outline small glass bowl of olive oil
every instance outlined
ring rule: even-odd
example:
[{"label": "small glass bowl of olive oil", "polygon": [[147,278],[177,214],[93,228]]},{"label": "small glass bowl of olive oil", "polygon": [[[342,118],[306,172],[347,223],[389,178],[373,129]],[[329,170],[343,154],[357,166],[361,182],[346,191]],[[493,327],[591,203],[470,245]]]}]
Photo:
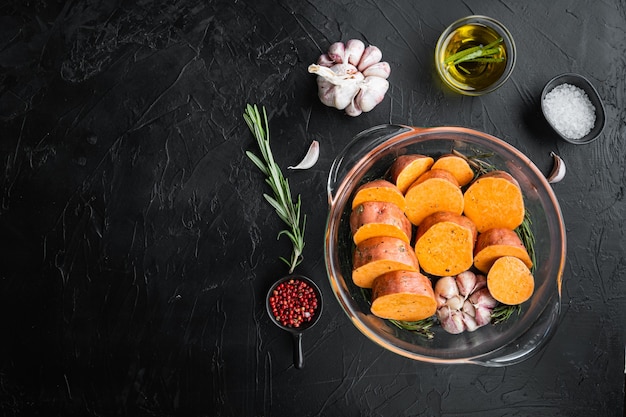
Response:
[{"label": "small glass bowl of olive oil", "polygon": [[471,15],[458,20],[450,25],[442,34],[437,43],[435,51],[435,59],[437,70],[443,82],[454,91],[465,95],[476,96],[491,92],[503,85],[510,76],[515,65],[516,53],[515,43],[509,31],[499,22],[489,17],[477,15]]}]

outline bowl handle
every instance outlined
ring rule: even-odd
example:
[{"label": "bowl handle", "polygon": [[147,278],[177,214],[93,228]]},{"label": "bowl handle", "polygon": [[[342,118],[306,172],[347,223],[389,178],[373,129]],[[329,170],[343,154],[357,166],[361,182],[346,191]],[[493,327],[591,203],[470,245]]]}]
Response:
[{"label": "bowl handle", "polygon": [[338,155],[333,162],[330,169],[327,186],[327,190],[329,205],[333,206],[335,201],[337,188],[346,177],[355,164],[370,153],[375,148],[392,138],[401,138],[408,134],[411,135],[423,129],[412,127],[401,125],[388,124],[375,126],[359,133],[350,141]]}]

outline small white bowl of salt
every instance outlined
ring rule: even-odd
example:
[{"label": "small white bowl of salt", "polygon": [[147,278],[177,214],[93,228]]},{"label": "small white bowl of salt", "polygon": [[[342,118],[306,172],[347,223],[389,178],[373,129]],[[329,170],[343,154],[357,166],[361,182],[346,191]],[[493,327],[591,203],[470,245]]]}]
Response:
[{"label": "small white bowl of salt", "polygon": [[598,138],[605,125],[605,109],[599,94],[592,84],[583,76],[571,73],[556,76],[546,84],[542,92],[541,101],[542,112],[550,126],[566,141],[575,144],[587,144]]}]

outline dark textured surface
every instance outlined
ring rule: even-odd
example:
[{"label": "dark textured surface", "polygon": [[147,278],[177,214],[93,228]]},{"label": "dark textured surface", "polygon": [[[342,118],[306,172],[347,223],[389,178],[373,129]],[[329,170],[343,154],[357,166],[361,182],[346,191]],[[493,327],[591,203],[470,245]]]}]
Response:
[{"label": "dark textured surface", "polygon": [[[367,416],[623,416],[626,277],[624,234],[626,145],[626,9],[622,0],[529,2],[445,1],[193,1],[11,1],[0,6],[0,248],[0,415]],[[569,172],[555,187],[567,226],[568,250],[560,324],[552,340],[540,353],[520,364],[504,368],[429,365],[404,359],[375,346],[354,328],[331,295],[323,260],[323,235],[327,210],[325,182],[332,159],[355,133],[372,126],[389,122],[422,126],[463,125],[501,137],[528,155],[547,174],[552,150],[564,157]],[[304,339],[307,366],[302,371],[292,368],[290,337],[272,325],[263,307],[265,290],[287,270],[277,259],[290,251],[286,240],[275,240],[282,225],[262,197],[264,179],[243,153],[256,147],[241,117],[246,103],[257,103],[269,109],[275,156],[281,166],[297,164],[313,138],[321,141],[321,158],[312,170],[288,173],[293,192],[301,194],[308,219],[305,259],[298,271],[314,278],[326,296],[325,314]],[[502,20],[517,41],[518,61],[512,77],[502,89],[480,99],[446,93],[434,74],[433,50],[437,37],[451,21],[474,12]],[[314,77],[305,70],[333,42],[352,38],[379,46],[392,68],[390,91],[379,107],[354,119],[319,103]],[[589,78],[605,101],[608,123],[600,140],[577,148],[558,139],[541,116],[538,98],[544,83],[561,72],[578,72]]]}]

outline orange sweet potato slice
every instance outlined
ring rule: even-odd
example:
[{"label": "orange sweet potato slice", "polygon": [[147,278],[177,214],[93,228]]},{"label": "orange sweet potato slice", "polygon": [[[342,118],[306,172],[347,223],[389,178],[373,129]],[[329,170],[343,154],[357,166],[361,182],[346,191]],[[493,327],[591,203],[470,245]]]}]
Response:
[{"label": "orange sweet potato slice", "polygon": [[534,291],[534,277],[525,263],[518,258],[511,256],[505,256],[499,258],[494,262],[487,275],[487,286],[493,298],[502,303],[509,305],[516,305],[524,302],[530,298]]},{"label": "orange sweet potato slice", "polygon": [[474,266],[482,272],[487,273],[495,261],[499,258],[505,256],[513,256],[523,261],[528,268],[532,268],[533,264],[526,248],[523,244],[517,233],[509,229],[503,228],[489,229],[479,235],[477,239],[474,251]]},{"label": "orange sweet potato slice", "polygon": [[415,181],[406,192],[405,197],[406,204],[405,213],[408,219],[415,225],[419,225],[423,219],[429,215],[439,211],[446,211],[458,214],[462,214],[464,207],[464,201],[463,194],[455,177],[450,173],[444,170],[439,169],[435,170],[431,169]]},{"label": "orange sweet potato slice", "polygon": [[371,288],[375,278],[388,272],[400,270],[416,271],[420,268],[414,251],[408,243],[400,239],[389,237],[374,237],[364,241],[357,245],[353,255],[353,263],[352,278],[355,285],[364,288]]},{"label": "orange sweet potato slice", "polygon": [[435,314],[437,305],[431,281],[418,271],[393,271],[380,276],[375,279],[372,286],[372,297],[371,312],[376,316],[387,319],[407,321],[418,321],[429,317]]},{"label": "orange sweet potato slice", "polygon": [[452,173],[457,180],[460,186],[462,187],[470,183],[476,175],[465,158],[452,154],[446,154],[438,158],[432,165],[431,169],[442,169]]},{"label": "orange sweet potato slice", "polygon": [[455,213],[434,213],[435,219],[431,221],[429,216],[419,225],[415,249],[416,254],[420,267],[427,273],[438,276],[453,276],[470,269],[473,263],[474,240],[476,235],[475,228],[469,219]]},{"label": "orange sweet potato slice", "polygon": [[389,202],[397,205],[400,209],[404,210],[405,206],[405,199],[403,193],[392,183],[386,180],[378,179],[365,183],[358,188],[353,199],[352,206],[353,209],[364,202],[369,201],[378,201]]},{"label": "orange sweet potato slice", "polygon": [[494,171],[482,175],[470,185],[464,194],[464,214],[476,224],[479,234],[491,228],[505,228],[513,230],[521,224],[524,218],[525,210],[522,192],[517,181],[509,173],[502,171]]},{"label": "orange sweet potato slice", "polygon": [[411,184],[415,182],[418,178],[430,169],[433,164],[434,160],[432,157],[419,154],[411,154],[398,156],[391,166],[389,172],[391,179],[403,194],[407,191]]},{"label": "orange sweet potato slice", "polygon": [[409,243],[412,235],[412,226],[402,210],[393,203],[372,201],[373,202],[365,202],[359,205],[352,210],[350,218],[350,225],[353,237],[354,243],[358,245],[359,243],[372,237],[383,236],[395,237]]}]

